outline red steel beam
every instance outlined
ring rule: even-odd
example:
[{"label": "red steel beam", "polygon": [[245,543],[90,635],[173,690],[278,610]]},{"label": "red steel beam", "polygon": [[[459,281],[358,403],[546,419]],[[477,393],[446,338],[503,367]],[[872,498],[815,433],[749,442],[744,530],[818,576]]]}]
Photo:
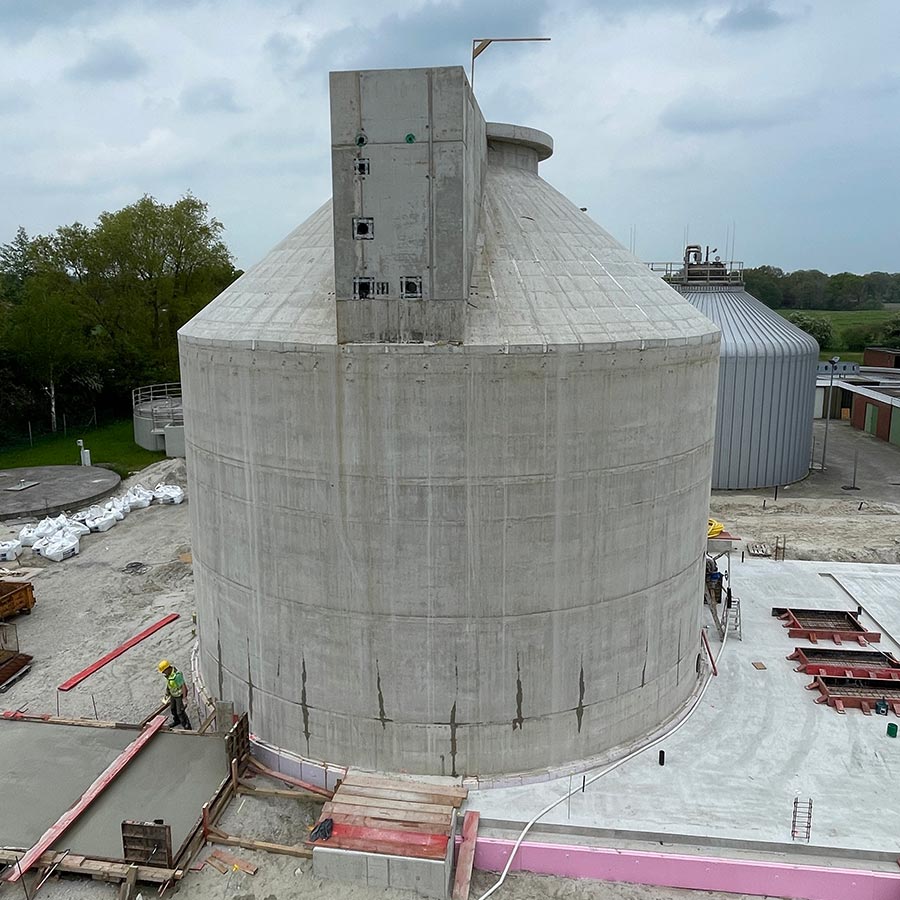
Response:
[{"label": "red steel beam", "polygon": [[124,643],[64,682],[58,687],[58,691],[68,691],[77,685],[129,649],[180,617],[179,613],[171,613]]},{"label": "red steel beam", "polygon": [[11,874],[5,878],[10,883],[18,881],[62,835],[71,825],[105,789],[160,729],[165,724],[166,718],[163,714],[151,721],[145,729],[104,771],[93,783],[76,803],[49,828],[15,865]]}]

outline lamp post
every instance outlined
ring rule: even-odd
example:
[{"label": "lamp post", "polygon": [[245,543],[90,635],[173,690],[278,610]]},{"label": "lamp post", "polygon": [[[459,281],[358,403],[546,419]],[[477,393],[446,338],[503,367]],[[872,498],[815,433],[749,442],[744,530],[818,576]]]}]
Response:
[{"label": "lamp post", "polygon": [[821,469],[825,471],[825,466],[829,420],[831,416],[832,408],[832,396],[834,376],[837,363],[841,360],[839,356],[834,356],[828,361],[831,367],[829,387],[827,397],[827,408],[825,412],[825,428],[824,432]]}]

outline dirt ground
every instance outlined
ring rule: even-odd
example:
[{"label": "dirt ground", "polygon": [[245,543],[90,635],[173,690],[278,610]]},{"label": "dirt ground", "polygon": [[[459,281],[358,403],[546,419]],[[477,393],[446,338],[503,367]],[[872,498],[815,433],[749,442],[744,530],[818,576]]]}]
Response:
[{"label": "dirt ground", "polygon": [[[24,554],[21,565],[41,570],[33,577],[37,603],[32,615],[15,618],[21,650],[35,657],[32,671],[0,698],[0,709],[20,709],[32,714],[45,713],[123,721],[140,721],[162,701],[165,686],[156,665],[163,656],[188,671],[194,634],[192,616],[193,592],[188,501],[176,506],[154,506],[134,512],[108,532],[83,538],[79,557],[58,564]],[[395,891],[375,891],[316,879],[306,861],[242,850],[234,852],[260,866],[255,877],[236,871],[223,876],[209,866],[188,875],[176,888],[182,895],[197,900],[408,900],[412,894]],[[741,900],[739,896],[514,874],[493,896],[500,900],[536,900],[550,896],[585,900],[676,900],[694,898]],[[241,797],[231,803],[220,824],[229,832],[282,843],[298,843],[315,819],[316,806],[288,799]],[[168,612],[180,612],[180,619],[135,647],[68,693],[58,693],[57,685]],[[39,894],[46,900],[98,900],[117,897],[117,887],[74,876],[51,877]],[[128,480],[151,487],[161,480],[186,486],[184,462],[166,460]],[[471,896],[476,900],[498,876],[476,871]],[[19,885],[2,885],[0,900],[22,896]],[[19,527],[0,524],[0,537],[17,532]],[[753,522],[750,503],[738,522]],[[196,708],[189,709],[195,728],[200,714]],[[143,563],[134,575],[126,567],[130,563]],[[143,898],[150,899],[153,889],[143,888]]]}]

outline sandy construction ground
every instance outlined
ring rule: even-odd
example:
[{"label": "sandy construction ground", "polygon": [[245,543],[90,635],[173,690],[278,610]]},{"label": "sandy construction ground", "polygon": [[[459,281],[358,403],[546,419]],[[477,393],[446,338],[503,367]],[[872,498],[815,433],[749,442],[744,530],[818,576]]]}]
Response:
[{"label": "sandy construction ground", "polygon": [[[0,709],[23,709],[32,714],[51,713],[65,716],[139,722],[161,702],[165,686],[155,667],[163,656],[188,671],[194,632],[192,618],[193,589],[188,502],[176,506],[155,506],[134,512],[107,533],[83,538],[79,557],[60,563],[45,562],[26,553],[20,565],[41,569],[33,579],[37,601],[33,615],[15,618],[21,649],[35,657],[32,672],[0,697]],[[312,875],[311,862],[237,849],[234,853],[260,866],[255,877],[234,871],[225,876],[208,866],[191,874],[177,887],[182,896],[204,900],[407,900],[414,895],[395,891],[375,891],[319,880]],[[494,896],[499,900],[534,900],[551,897],[585,900],[673,900],[704,897],[710,900],[741,900],[738,895],[683,891],[515,874]],[[232,802],[220,823],[228,832],[283,843],[299,843],[315,819],[316,805],[280,798],[241,797]],[[180,613],[181,618],[134,648],[66,694],[55,689],[63,681],[170,611]],[[44,900],[94,900],[117,897],[117,887],[78,877],[52,878],[39,892]],[[130,480],[152,487],[160,480],[185,485],[184,462],[165,460]],[[493,884],[497,876],[477,871],[471,895],[474,900]],[[0,900],[22,897],[20,885],[0,886]],[[0,535],[17,532],[17,527],[0,524]],[[141,562],[145,567],[132,575],[126,565]],[[189,710],[196,727],[199,710]],[[145,887],[143,897],[147,900],[155,893]]]},{"label": "sandy construction ground", "polygon": [[843,499],[792,498],[789,490],[782,490],[777,501],[757,494],[714,494],[711,499],[710,515],[723,522],[729,532],[740,536],[747,542],[762,542],[774,549],[776,540],[786,541],[786,558],[889,563],[900,563],[900,504],[870,501],[857,494],[849,494]]}]

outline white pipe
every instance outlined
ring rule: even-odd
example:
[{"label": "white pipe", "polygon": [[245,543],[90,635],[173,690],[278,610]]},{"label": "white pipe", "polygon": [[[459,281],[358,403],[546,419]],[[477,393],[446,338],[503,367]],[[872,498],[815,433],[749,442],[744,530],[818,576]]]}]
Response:
[{"label": "white pipe", "polygon": [[[516,841],[498,881],[477,900],[486,900],[503,884],[517,852],[531,828],[545,815],[575,794],[625,763],[677,733],[691,717],[701,702],[713,677],[711,672],[696,698],[686,714],[670,730],[630,753],[586,780],[583,786],[579,786],[568,792],[537,813],[525,826]],[[722,643],[716,656],[716,664],[720,658],[727,642],[728,632],[726,628]]]}]

